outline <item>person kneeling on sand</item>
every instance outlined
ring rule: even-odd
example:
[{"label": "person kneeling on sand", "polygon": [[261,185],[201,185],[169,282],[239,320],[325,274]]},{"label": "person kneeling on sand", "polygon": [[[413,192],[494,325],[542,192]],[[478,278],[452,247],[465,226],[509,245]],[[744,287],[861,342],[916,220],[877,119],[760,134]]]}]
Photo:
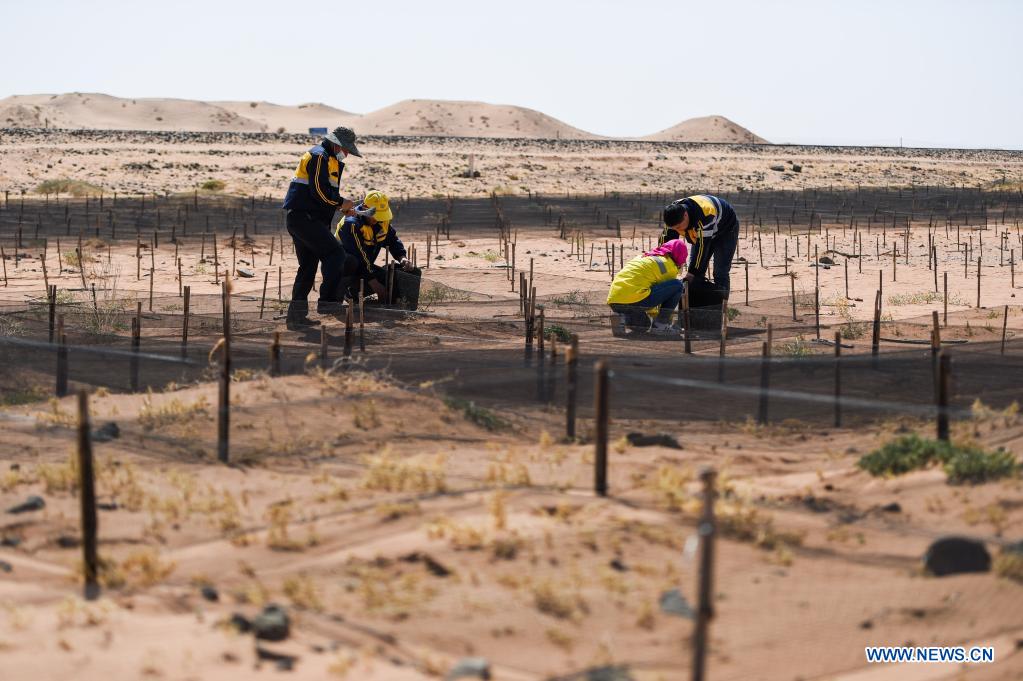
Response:
[{"label": "person kneeling on sand", "polygon": [[[678,333],[678,327],[671,324],[671,319],[683,293],[683,283],[678,279],[679,269],[686,261],[688,250],[685,242],[675,238],[629,261],[615,276],[606,301],[627,328],[669,335]],[[659,311],[651,326],[649,316],[659,306]]]},{"label": "person kneeling on sand", "polygon": [[337,225],[334,234],[355,266],[349,267],[341,288],[353,297],[358,294],[359,280],[364,281],[369,288],[365,293],[375,293],[380,301],[387,301],[387,270],[374,264],[381,250],[386,248],[395,262],[403,271],[417,274],[408,258],[406,249],[391,224],[393,216],[387,195],[380,191],[370,191],[359,205],[355,207],[354,214],[347,217]]}]

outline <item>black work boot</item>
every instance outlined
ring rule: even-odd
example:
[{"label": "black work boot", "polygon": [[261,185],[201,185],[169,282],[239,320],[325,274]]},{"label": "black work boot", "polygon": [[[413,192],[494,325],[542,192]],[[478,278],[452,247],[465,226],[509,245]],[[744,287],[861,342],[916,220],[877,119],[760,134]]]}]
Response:
[{"label": "black work boot", "polygon": [[288,330],[302,330],[314,326],[319,325],[320,321],[315,321],[308,318],[308,301],[296,301],[294,300],[289,303],[286,320],[286,325]]},{"label": "black work boot", "polygon": [[345,312],[343,302],[339,301],[327,301],[319,300],[317,303],[317,314],[324,316],[332,316],[342,318]]}]

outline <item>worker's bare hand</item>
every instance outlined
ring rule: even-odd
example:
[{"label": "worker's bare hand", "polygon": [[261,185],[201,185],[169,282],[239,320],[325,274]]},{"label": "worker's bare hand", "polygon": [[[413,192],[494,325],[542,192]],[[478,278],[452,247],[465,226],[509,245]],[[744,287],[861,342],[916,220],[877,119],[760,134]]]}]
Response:
[{"label": "worker's bare hand", "polygon": [[353,209],[355,205],[353,201],[348,199],[343,199],[340,208],[341,211],[347,215]]},{"label": "worker's bare hand", "polygon": [[407,258],[403,258],[400,262],[400,266],[404,272],[408,272],[412,271],[413,267],[411,261]]}]

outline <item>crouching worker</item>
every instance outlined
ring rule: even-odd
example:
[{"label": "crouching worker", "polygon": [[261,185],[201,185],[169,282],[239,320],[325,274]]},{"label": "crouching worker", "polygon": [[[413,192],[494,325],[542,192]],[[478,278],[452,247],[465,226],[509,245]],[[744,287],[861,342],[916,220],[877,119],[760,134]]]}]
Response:
[{"label": "crouching worker", "polygon": [[[620,316],[619,324],[612,326],[619,331],[622,323],[629,329],[667,335],[678,334],[679,328],[671,324],[671,318],[683,294],[683,283],[678,279],[679,269],[686,261],[688,250],[684,241],[676,239],[665,242],[656,248],[630,260],[614,278],[607,299],[612,310]],[[660,308],[652,325],[649,317],[656,308]]]},{"label": "crouching worker", "polygon": [[[739,224],[735,211],[726,200],[711,195],[696,195],[677,200],[664,208],[663,217],[665,226],[661,238],[662,243],[674,239],[684,238],[694,247],[685,278],[689,290],[689,303],[691,307],[716,306],[729,297],[730,287],[730,269],[737,247],[739,232]],[[713,282],[708,279],[708,264],[713,257]]]},{"label": "crouching worker", "polygon": [[347,289],[347,295],[353,298],[358,296],[360,281],[365,283],[365,294],[375,293],[378,300],[389,304],[388,287],[388,268],[378,266],[375,262],[381,250],[386,248],[397,267],[407,275],[401,276],[395,272],[389,299],[404,300],[409,309],[415,309],[418,298],[420,270],[413,268],[405,247],[392,226],[393,214],[389,206],[389,198],[382,191],[370,191],[359,205],[355,207],[354,215],[350,215],[337,225],[335,235],[350,258],[341,289]]}]

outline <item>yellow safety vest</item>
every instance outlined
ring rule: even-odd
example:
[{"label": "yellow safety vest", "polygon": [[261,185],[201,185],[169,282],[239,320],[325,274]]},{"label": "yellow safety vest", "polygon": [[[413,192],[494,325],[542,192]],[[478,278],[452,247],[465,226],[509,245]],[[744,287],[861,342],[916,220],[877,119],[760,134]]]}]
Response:
[{"label": "yellow safety vest", "polygon": [[630,304],[638,302],[650,295],[652,286],[678,278],[679,268],[671,258],[663,256],[639,256],[629,261],[621,271],[615,276],[610,288],[606,303],[611,304]]}]

